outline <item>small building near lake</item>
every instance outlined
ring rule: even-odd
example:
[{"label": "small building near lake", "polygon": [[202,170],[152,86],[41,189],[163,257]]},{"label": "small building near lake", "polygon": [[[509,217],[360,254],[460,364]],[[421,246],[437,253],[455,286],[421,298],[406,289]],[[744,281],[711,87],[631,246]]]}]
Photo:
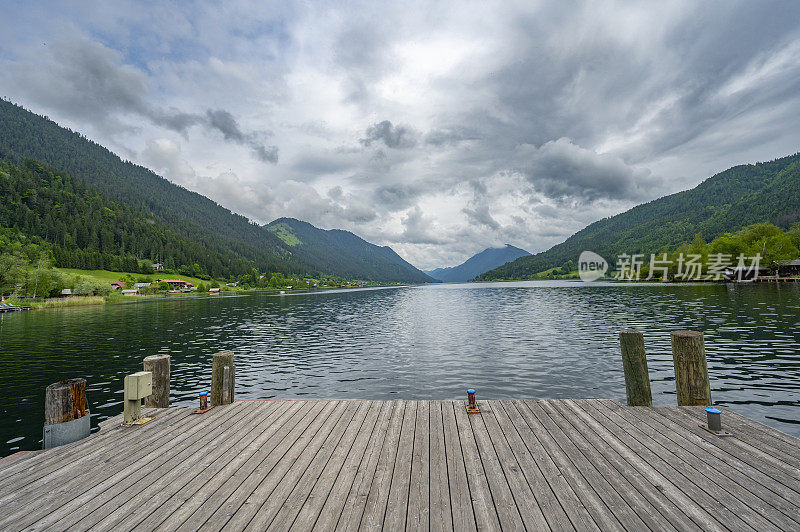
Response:
[{"label": "small building near lake", "polygon": [[153,270],[156,271],[163,271],[164,269],[164,265],[161,263],[154,263],[152,266]]},{"label": "small building near lake", "polygon": [[138,290],[142,288],[147,288],[151,286],[151,283],[149,282],[143,282],[139,283],[134,283],[133,288],[137,289]]},{"label": "small building near lake", "polygon": [[776,261],[777,268],[777,272],[780,277],[788,277],[800,275],[800,259],[796,259],[794,260],[786,260]]},{"label": "small building near lake", "polygon": [[60,295],[65,297],[73,295],[72,289],[68,288],[65,288],[61,290]]},{"label": "small building near lake", "polygon": [[119,281],[115,282],[112,282],[111,285],[115,290],[121,290],[125,288],[125,282]]},{"label": "small building near lake", "polygon": [[184,281],[180,279],[157,279],[156,282],[163,282],[167,283],[170,289],[183,289],[192,287],[193,285],[192,283]]},{"label": "small building near lake", "polygon": [[123,296],[130,296],[139,295],[139,293],[138,289],[123,289],[121,292]]}]

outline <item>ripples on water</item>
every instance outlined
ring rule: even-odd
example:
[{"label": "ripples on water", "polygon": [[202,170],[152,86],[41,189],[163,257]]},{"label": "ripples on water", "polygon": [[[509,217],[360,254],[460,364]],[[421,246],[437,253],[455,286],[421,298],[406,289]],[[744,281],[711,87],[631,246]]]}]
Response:
[{"label": "ripples on water", "polygon": [[122,412],[122,376],[141,369],[141,358],[154,353],[172,354],[172,405],[195,405],[197,392],[209,386],[211,353],[231,349],[237,356],[237,397],[328,397],[382,399],[458,399],[470,385],[478,389],[479,398],[626,398],[617,336],[619,329],[634,328],[644,332],[655,404],[675,405],[675,393],[669,330],[693,329],[705,332],[713,401],[788,432],[800,436],[799,284],[723,285],[633,285],[568,282],[528,282],[522,283],[438,285],[383,289],[333,291],[279,296],[258,294],[155,300],[140,303],[17,313],[0,315],[0,415],[0,455],[41,446],[44,387],[60,378],[86,377],[93,424]]}]

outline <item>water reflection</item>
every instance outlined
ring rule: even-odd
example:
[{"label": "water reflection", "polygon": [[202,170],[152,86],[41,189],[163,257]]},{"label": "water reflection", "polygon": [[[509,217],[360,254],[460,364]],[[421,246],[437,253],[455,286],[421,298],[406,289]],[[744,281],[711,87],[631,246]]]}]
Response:
[{"label": "water reflection", "polygon": [[351,290],[277,296],[256,294],[159,300],[141,303],[0,315],[0,391],[0,454],[40,447],[44,387],[63,378],[85,376],[94,424],[121,411],[123,375],[141,369],[141,358],[156,353],[172,354],[172,404],[195,404],[197,391],[208,387],[211,353],[227,348],[237,353],[237,397],[460,398],[469,385],[478,388],[480,398],[536,397],[540,398],[609,397],[624,400],[624,385],[617,336],[619,329],[634,328],[645,332],[655,404],[676,404],[668,331],[687,328],[705,331],[714,402],[800,436],[800,357],[798,353],[800,302],[799,284],[734,286],[712,285],[635,285],[541,282],[527,283],[444,285],[368,290]]}]

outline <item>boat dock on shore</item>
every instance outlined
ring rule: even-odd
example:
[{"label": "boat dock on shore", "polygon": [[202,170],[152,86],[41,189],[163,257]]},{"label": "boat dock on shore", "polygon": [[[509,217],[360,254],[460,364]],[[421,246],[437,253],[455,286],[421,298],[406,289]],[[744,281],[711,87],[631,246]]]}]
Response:
[{"label": "boat dock on shore", "polygon": [[121,416],[104,421],[98,434],[53,450],[17,454],[0,461],[0,529],[117,530],[315,529],[324,530],[513,530],[676,530],[800,530],[800,440],[726,410],[721,414],[727,437],[708,432],[702,407],[627,407],[613,400],[534,400],[478,401],[480,413],[468,414],[463,401],[246,400],[216,407],[201,415],[192,415],[193,409],[174,407],[144,412],[156,417],[146,424],[123,426]]}]

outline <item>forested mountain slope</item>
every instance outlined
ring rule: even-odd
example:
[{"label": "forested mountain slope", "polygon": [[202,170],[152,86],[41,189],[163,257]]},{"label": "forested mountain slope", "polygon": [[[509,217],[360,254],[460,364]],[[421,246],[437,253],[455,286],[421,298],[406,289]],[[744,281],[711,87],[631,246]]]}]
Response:
[{"label": "forested mountain slope", "polygon": [[377,246],[366,241],[351,232],[340,230],[322,230],[306,222],[290,218],[279,218],[264,227],[282,239],[299,259],[311,264],[325,263],[330,272],[348,278],[358,278],[366,280],[382,280],[394,282],[435,282],[433,279],[404,260],[388,246]]},{"label": "forested mountain slope", "polygon": [[655,253],[691,240],[699,232],[708,240],[727,232],[733,232],[752,224],[763,222],[771,222],[785,229],[800,218],[800,153],[767,162],[736,166],[707,179],[693,189],[670,195],[635,207],[621,214],[595,222],[547,251],[518,259],[481,275],[478,280],[523,279],[538,272],[562,265],[571,260],[576,264],[579,254],[587,249],[598,253],[613,263],[619,254]]},{"label": "forested mountain slope", "polygon": [[[356,279],[395,282],[424,282],[432,280],[404,261],[390,249],[373,246],[372,255],[354,255],[348,239],[313,240],[298,249],[289,245],[272,232],[223,207],[206,197],[174,184],[143,167],[123,160],[102,146],[46,118],[30,112],[8,101],[0,99],[0,160],[7,163],[6,174],[21,171],[30,182],[43,187],[47,201],[56,201],[50,194],[62,194],[86,187],[88,205],[75,205],[75,216],[84,216],[89,225],[72,235],[57,223],[66,213],[57,210],[49,213],[39,210],[45,204],[31,203],[29,212],[23,216],[37,218],[34,223],[19,222],[23,231],[37,227],[46,229],[40,236],[59,246],[62,250],[71,249],[74,260],[66,256],[56,257],[57,263],[79,264],[81,260],[94,264],[117,261],[112,256],[129,255],[164,263],[166,267],[176,269],[198,263],[203,271],[215,276],[231,277],[252,271],[303,274],[330,274]],[[94,224],[97,214],[91,202],[95,201],[117,213],[122,213],[127,225],[112,240],[102,238],[105,229]],[[157,238],[143,224],[154,227],[161,237]],[[62,221],[69,226],[77,221],[69,216]],[[68,188],[55,192],[58,180]],[[82,231],[95,232],[84,239]],[[146,245],[145,237],[155,239]],[[313,248],[315,243],[322,245],[320,249]],[[86,207],[92,214],[82,213]]]}]

